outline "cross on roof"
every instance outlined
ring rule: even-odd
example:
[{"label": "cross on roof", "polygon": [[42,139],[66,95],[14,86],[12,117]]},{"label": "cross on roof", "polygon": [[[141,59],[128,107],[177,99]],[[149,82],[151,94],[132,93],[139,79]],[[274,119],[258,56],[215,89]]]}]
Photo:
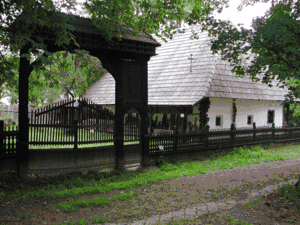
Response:
[{"label": "cross on roof", "polygon": [[192,60],[196,58],[193,58],[193,54],[192,54],[187,58],[191,60],[190,68],[190,72],[192,72]]}]

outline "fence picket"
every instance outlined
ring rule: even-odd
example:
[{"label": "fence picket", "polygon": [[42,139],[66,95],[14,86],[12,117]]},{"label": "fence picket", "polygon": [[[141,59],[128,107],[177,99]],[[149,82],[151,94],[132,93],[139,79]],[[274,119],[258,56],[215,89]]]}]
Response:
[{"label": "fence picket", "polygon": [[[29,141],[29,145],[34,145],[41,146],[55,144],[74,144],[74,133],[73,122],[75,118],[75,109],[74,105],[76,101],[72,99],[67,100],[63,100],[44,107],[38,107],[35,109],[31,109],[29,117],[30,118],[29,129],[29,133],[30,137]],[[108,142],[112,142],[114,138],[114,122],[113,120],[114,116],[112,112],[100,106],[95,105],[90,99],[80,98],[77,115],[77,138],[78,144],[82,144]],[[125,135],[126,141],[131,141],[139,139],[140,125],[137,116],[133,116],[132,120],[125,126],[126,130]],[[15,142],[15,137],[9,139],[7,135],[7,148],[10,148]]]}]

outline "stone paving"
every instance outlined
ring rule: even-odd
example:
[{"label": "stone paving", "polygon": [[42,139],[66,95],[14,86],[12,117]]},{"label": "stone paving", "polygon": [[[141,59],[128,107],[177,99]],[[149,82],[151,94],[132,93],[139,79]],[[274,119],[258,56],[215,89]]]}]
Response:
[{"label": "stone paving", "polygon": [[[213,212],[221,209],[222,212],[228,217],[238,221],[246,221],[251,224],[256,223],[255,218],[251,218],[251,216],[245,214],[240,208],[240,206],[248,202],[261,199],[264,194],[270,194],[274,190],[278,190],[280,187],[289,183],[294,185],[299,179],[293,179],[286,182],[282,182],[282,183],[270,186],[256,192],[249,193],[249,197],[247,199],[241,200],[222,202],[213,202],[205,204],[200,204],[193,208],[189,208],[163,215],[155,215],[145,220],[136,221],[129,224],[134,225],[146,224],[147,225],[154,224],[159,221],[163,223],[167,223],[169,221],[173,218],[173,221],[177,221],[183,219],[194,219],[199,217],[199,215],[203,215],[208,211]],[[115,223],[105,223],[105,225],[116,225]],[[118,225],[125,225],[125,223],[119,223]]]}]

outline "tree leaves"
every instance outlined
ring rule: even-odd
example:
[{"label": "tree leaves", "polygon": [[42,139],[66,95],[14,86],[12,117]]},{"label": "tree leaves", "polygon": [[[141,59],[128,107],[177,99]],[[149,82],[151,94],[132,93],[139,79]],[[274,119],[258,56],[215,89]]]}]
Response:
[{"label": "tree leaves", "polygon": [[[295,82],[295,80],[299,81],[300,77],[300,25],[299,2],[288,1],[290,3],[279,3],[274,7],[269,10],[269,15],[259,19],[255,24],[256,32],[242,28],[239,32],[230,22],[218,21],[211,17],[205,29],[209,31],[210,36],[216,37],[212,42],[212,49],[214,55],[221,52],[222,58],[228,60],[233,66],[232,72],[235,72],[237,76],[251,75],[252,80],[259,81],[256,76],[262,73],[263,77],[262,82],[272,86],[271,83],[277,75],[279,81],[292,85],[291,89],[295,98],[300,97],[299,92],[299,82]],[[251,50],[250,58],[252,58],[250,66],[242,65],[242,57]],[[287,82],[290,77],[294,78]]]}]

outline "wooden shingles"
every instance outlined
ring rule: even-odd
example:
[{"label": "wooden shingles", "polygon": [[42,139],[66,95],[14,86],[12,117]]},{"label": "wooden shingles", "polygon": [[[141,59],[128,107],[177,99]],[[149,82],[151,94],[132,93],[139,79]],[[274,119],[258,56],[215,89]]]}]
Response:
[{"label": "wooden shingles", "polygon": [[[157,56],[153,56],[148,63],[148,105],[174,105],[178,106],[183,105],[194,105],[204,97],[213,97],[260,100],[276,100],[283,101],[286,94],[288,94],[288,89],[276,87],[274,80],[272,89],[261,82],[254,82],[248,77],[240,78],[231,72],[232,67],[229,62],[222,60],[220,55],[213,55],[210,49],[211,44],[208,36],[206,32],[198,33],[199,39],[190,40],[191,31],[186,31],[186,33],[174,35],[174,38],[166,43],[158,39],[162,46],[155,49]],[[87,91],[85,96],[98,104],[115,104],[115,83],[113,77],[107,72],[92,88]],[[192,62],[189,58],[192,53]],[[263,76],[257,75],[261,78]]]},{"label": "wooden shingles", "polygon": [[110,73],[105,73],[102,78],[95,83],[91,88],[87,90],[84,96],[85,97],[91,100],[97,104],[101,104],[106,105],[115,104],[115,81],[113,77]]},{"label": "wooden shingles", "polygon": [[[285,97],[289,92],[287,87],[283,88],[283,89],[275,85],[279,82],[273,80],[272,83],[273,87],[268,87],[268,85],[261,82],[252,82],[252,79],[248,76],[242,78],[238,77],[233,73],[231,71],[232,67],[228,61],[221,60],[221,56],[218,56],[218,58],[216,61],[215,72],[212,77],[212,82],[208,94],[209,97],[234,98],[238,99],[261,100],[284,101]],[[250,65],[249,60],[243,59],[244,65]],[[257,77],[261,80],[263,74],[258,74]]]},{"label": "wooden shingles", "polygon": [[[166,43],[161,41],[162,46],[156,49],[157,56],[151,58],[148,64],[148,105],[192,105],[199,101],[204,96],[208,90],[208,84],[211,77],[212,65],[211,61],[213,61],[214,57],[211,53],[209,45],[203,42],[201,46],[196,42],[204,39],[202,33],[197,41],[190,39],[191,33],[187,32],[184,34],[177,35]],[[192,61],[190,58],[192,53]],[[192,73],[190,70],[192,66]]]}]

